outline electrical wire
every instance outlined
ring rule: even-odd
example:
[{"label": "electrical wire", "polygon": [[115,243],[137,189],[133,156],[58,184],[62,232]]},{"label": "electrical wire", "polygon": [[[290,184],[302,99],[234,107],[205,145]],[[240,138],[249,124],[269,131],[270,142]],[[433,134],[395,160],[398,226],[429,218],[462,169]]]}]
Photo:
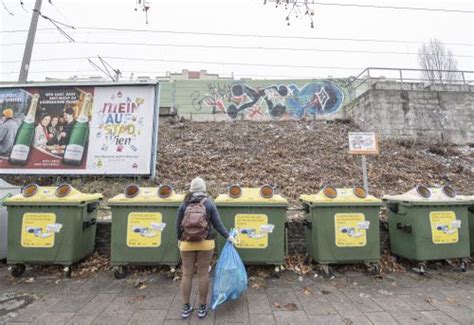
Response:
[{"label": "electrical wire", "polygon": [[[228,33],[208,32],[183,31],[161,30],[152,30],[123,28],[100,27],[76,27],[76,33],[91,33],[87,31],[99,32],[100,31],[120,32],[141,33],[175,34],[179,35],[184,34],[194,35],[211,36],[240,37],[250,37],[262,39],[268,38],[273,39],[290,39],[313,40],[340,41],[363,42],[386,43],[411,44],[421,44],[424,42],[417,41],[384,39],[362,38],[350,38],[328,37],[295,36],[277,35],[247,34]],[[474,43],[444,43],[445,45],[456,46],[466,46],[473,47]],[[29,30],[2,30],[0,33],[25,33]],[[46,32],[56,30],[52,28],[39,28],[37,32]]]},{"label": "electrical wire", "polygon": [[364,8],[381,9],[398,10],[421,11],[436,12],[453,13],[470,14],[474,13],[474,10],[451,9],[443,8],[421,7],[398,6],[382,5],[361,4],[351,3],[324,2],[312,0],[306,0],[302,1],[294,0],[265,0],[264,3],[271,2],[276,3],[281,5],[302,4],[325,6],[351,7]]},{"label": "electrical wire", "polygon": [[8,8],[4,2],[4,0],[1,0],[2,4],[2,5],[4,9],[9,15],[14,16],[14,13],[8,9]]},{"label": "electrical wire", "polygon": [[[285,47],[246,46],[224,45],[189,44],[157,43],[129,42],[94,41],[80,41],[76,40],[73,44],[94,45],[103,45],[126,46],[164,47],[189,48],[198,48],[227,49],[258,50],[294,51],[323,52],[350,53],[384,54],[403,55],[424,55],[426,56],[433,55],[429,53],[423,54],[416,52],[377,51],[365,50],[326,49],[320,49]],[[35,45],[55,45],[72,44],[69,42],[40,42],[35,42]],[[23,46],[24,43],[19,42],[17,43],[8,43],[0,44],[0,46]],[[473,55],[463,55],[455,55],[455,57],[460,57],[473,58]]]},{"label": "electrical wire", "polygon": [[71,25],[66,24],[58,21],[47,16],[42,14],[39,10],[35,9],[33,9],[33,11],[38,13],[40,16],[46,20],[50,21],[56,28],[56,30],[60,32],[63,36],[71,42],[72,42],[76,41],[68,34],[64,30],[61,26],[63,26],[71,29],[75,29],[75,27]]},{"label": "electrical wire", "polygon": [[[284,65],[280,64],[258,63],[236,62],[209,61],[187,60],[168,60],[164,59],[142,58],[102,56],[103,59],[116,60],[129,61],[152,62],[184,63],[204,64],[217,65],[251,66],[255,66],[295,68],[303,68],[326,69],[353,70],[361,70],[364,68],[358,67],[349,67],[327,66],[298,65]],[[70,57],[68,58],[52,58],[36,59],[32,59],[32,62],[63,61],[70,60],[85,60],[93,57]],[[15,63],[22,62],[19,60],[3,60],[5,61],[0,61],[0,63]]]}]

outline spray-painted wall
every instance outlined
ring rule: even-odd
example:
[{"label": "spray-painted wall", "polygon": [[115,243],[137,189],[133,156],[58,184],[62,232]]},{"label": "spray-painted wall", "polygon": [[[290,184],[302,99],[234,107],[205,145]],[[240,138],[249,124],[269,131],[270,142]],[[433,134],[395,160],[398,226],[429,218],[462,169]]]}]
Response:
[{"label": "spray-painted wall", "polygon": [[344,87],[345,80],[232,80],[227,81],[217,80],[213,81],[205,80],[176,80],[162,84],[161,99],[160,107],[175,107],[179,115],[201,120],[231,119],[269,120],[300,119],[304,117],[325,118],[331,118],[342,117],[342,108],[349,100],[347,91]]}]

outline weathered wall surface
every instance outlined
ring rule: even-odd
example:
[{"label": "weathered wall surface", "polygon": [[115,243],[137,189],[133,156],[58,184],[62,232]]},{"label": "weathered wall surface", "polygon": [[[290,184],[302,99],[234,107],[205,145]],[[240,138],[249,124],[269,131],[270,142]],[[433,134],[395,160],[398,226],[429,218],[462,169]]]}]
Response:
[{"label": "weathered wall surface", "polygon": [[457,144],[467,144],[474,143],[474,88],[467,86],[431,86],[425,89],[422,84],[404,84],[402,90],[400,84],[394,83],[381,82],[373,85],[369,90],[345,107],[345,118],[351,118],[364,130],[378,132],[383,138],[408,139],[413,139],[432,142],[449,142]]},{"label": "weathered wall surface", "polygon": [[233,120],[237,119],[256,120],[275,120],[300,119],[304,117],[325,118],[341,118],[343,114],[342,107],[349,102],[347,91],[344,87],[345,80],[220,80],[173,80],[175,81],[162,83],[160,107],[174,107],[179,115],[196,120]]}]

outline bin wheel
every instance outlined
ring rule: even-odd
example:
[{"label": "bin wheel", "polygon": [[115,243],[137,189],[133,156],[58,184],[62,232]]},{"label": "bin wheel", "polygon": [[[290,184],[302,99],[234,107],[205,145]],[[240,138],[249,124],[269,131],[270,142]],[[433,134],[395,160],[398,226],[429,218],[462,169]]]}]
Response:
[{"label": "bin wheel", "polygon": [[71,278],[72,270],[71,266],[65,266],[63,269],[63,273],[65,278]]},{"label": "bin wheel", "polygon": [[271,275],[272,277],[276,278],[280,278],[281,276],[281,268],[277,266],[272,270]]},{"label": "bin wheel", "polygon": [[310,256],[308,255],[310,254],[306,254],[303,262],[304,265],[310,265],[312,261],[312,257]]},{"label": "bin wheel", "polygon": [[370,269],[371,274],[374,276],[376,276],[380,274],[381,268],[380,270],[380,266],[377,262],[377,264],[373,264]]},{"label": "bin wheel", "polygon": [[331,267],[327,264],[323,264],[322,263],[321,268],[323,272],[323,277],[326,278],[330,278],[334,276],[332,267]]},{"label": "bin wheel", "polygon": [[24,264],[15,264],[10,267],[10,274],[15,278],[21,277],[24,274],[26,267]]},{"label": "bin wheel", "polygon": [[170,266],[170,267],[167,273],[166,273],[168,278],[173,279],[174,279],[176,275],[176,271],[177,271],[175,266]]},{"label": "bin wheel", "polygon": [[128,271],[126,266],[118,266],[113,268],[113,274],[116,279],[123,279],[128,276]]},{"label": "bin wheel", "polygon": [[413,268],[412,270],[416,273],[420,275],[425,275],[426,269],[426,265],[423,263],[419,263],[418,266],[418,268]]},{"label": "bin wheel", "polygon": [[372,262],[366,261],[365,264],[369,273],[374,276],[375,276],[379,275],[381,270],[380,265],[378,262]]},{"label": "bin wheel", "polygon": [[465,261],[461,261],[461,265],[460,266],[461,272],[466,272],[467,270],[467,263]]}]

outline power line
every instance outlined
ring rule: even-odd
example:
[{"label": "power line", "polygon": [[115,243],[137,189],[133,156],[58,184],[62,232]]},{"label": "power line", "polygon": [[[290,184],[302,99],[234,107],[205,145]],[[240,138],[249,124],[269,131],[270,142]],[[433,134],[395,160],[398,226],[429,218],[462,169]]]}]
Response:
[{"label": "power line", "polygon": [[[277,35],[247,34],[228,33],[206,32],[184,31],[160,30],[153,30],[137,29],[123,28],[101,27],[76,27],[75,32],[91,33],[87,31],[92,31],[96,32],[101,31],[107,31],[115,32],[146,33],[171,34],[176,34],[180,35],[185,34],[191,35],[214,36],[239,37],[250,37],[262,39],[268,38],[273,39],[279,38],[280,39],[290,39],[313,40],[340,41],[363,42],[388,43],[409,44],[421,44],[424,42],[417,41],[384,39],[362,38],[350,38],[328,37],[295,36]],[[456,46],[467,46],[472,47],[474,44],[470,43],[444,43],[445,45]],[[27,30],[2,30],[0,33],[20,33],[27,32]],[[48,32],[56,29],[50,28],[41,28],[37,30]]]},{"label": "power line", "polygon": [[[79,41],[75,40],[74,44],[106,45],[123,46],[134,46],[157,47],[195,48],[231,49],[256,50],[266,50],[289,51],[298,51],[321,52],[352,53],[384,54],[403,55],[420,55],[418,52],[408,52],[386,51],[356,50],[332,49],[320,49],[285,47],[246,46],[224,45],[189,44],[158,43],[128,42],[95,41]],[[50,42],[46,41],[44,42],[36,42],[35,45],[54,45],[73,44],[69,42]],[[20,42],[16,43],[8,43],[0,44],[0,46],[23,46],[23,43]],[[470,58],[474,57],[473,55],[454,55],[457,57],[463,57]],[[423,55],[432,55],[428,53],[429,54],[420,54]]]},{"label": "power line", "polygon": [[[236,73],[232,73],[233,77],[238,76],[241,78],[255,77],[260,78],[289,79],[311,79],[315,80],[324,79],[328,79],[328,77],[317,77],[313,75],[295,75],[275,74],[277,75],[246,73]],[[53,71],[33,71],[29,73],[34,74],[45,74],[64,73],[83,74],[96,73],[99,71],[93,70],[82,70],[78,71],[74,70],[55,70]],[[163,78],[170,77],[166,75],[169,71],[143,71],[132,70],[128,71],[123,71],[123,74],[129,74],[129,73],[149,75],[152,74],[159,75],[155,77]],[[239,78],[234,79],[230,76],[220,75],[221,79],[211,80],[212,81],[220,81],[225,82],[227,81],[238,80]],[[183,86],[181,84],[177,86],[177,89],[191,89],[195,91],[196,87]],[[17,71],[10,71],[8,72],[0,72],[0,74],[17,74]],[[185,80],[171,79],[169,80],[182,82],[183,81],[197,81],[195,80]],[[336,79],[348,79],[343,77],[335,78]],[[153,75],[149,77],[153,80]],[[200,79],[203,81],[210,81],[208,80]]]},{"label": "power line", "polygon": [[271,2],[283,5],[288,4],[306,4],[324,6],[352,7],[363,8],[381,9],[398,10],[424,11],[433,12],[456,13],[466,14],[470,14],[474,13],[474,11],[470,10],[454,9],[441,8],[421,7],[397,6],[364,4],[348,3],[327,2],[323,2],[312,0],[299,1],[297,0],[265,0],[264,4],[267,2]]},{"label": "power line", "polygon": [[[40,74],[59,73],[86,73],[99,72],[96,70],[83,70],[79,71],[75,70],[50,70],[52,71],[47,70],[45,71],[29,71],[30,74]],[[7,72],[0,72],[0,74],[16,74],[19,72],[17,71],[11,71]]]},{"label": "power line", "polygon": [[[223,65],[246,66],[276,67],[289,68],[302,68],[325,69],[352,70],[362,70],[362,67],[349,67],[327,66],[298,65],[288,65],[278,64],[258,63],[236,62],[218,62],[212,61],[178,60],[169,60],[163,59],[143,58],[119,57],[108,57],[104,56],[101,58],[112,60],[134,61],[147,62],[157,62],[180,63],[204,64],[217,65]],[[93,57],[68,57],[66,58],[53,58],[35,59],[31,61],[43,62],[52,61],[80,60],[87,60]],[[0,63],[17,63],[22,61],[14,60],[3,60],[5,61],[0,61]]]}]

